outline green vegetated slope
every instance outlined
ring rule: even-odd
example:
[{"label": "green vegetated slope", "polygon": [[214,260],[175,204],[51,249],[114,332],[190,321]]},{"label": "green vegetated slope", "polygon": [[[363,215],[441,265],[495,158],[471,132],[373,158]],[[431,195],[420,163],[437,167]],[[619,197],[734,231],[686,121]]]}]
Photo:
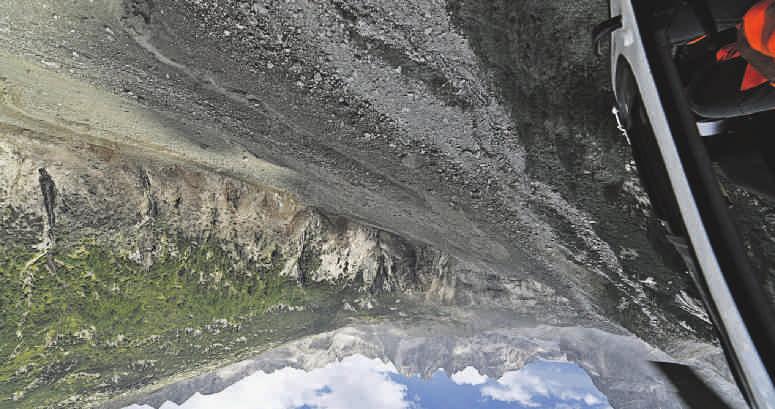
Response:
[{"label": "green vegetated slope", "polygon": [[10,242],[0,243],[0,357],[0,407],[31,407],[76,404],[88,396],[109,397],[121,392],[143,386],[166,376],[198,367],[207,362],[237,357],[244,352],[324,329],[332,323],[342,299],[341,289],[317,284],[299,286],[295,281],[279,276],[284,260],[276,251],[262,262],[237,262],[216,243],[170,239],[158,252],[157,260],[149,269],[136,264],[130,258],[94,241],[83,241],[70,245],[58,244],[48,253]]}]

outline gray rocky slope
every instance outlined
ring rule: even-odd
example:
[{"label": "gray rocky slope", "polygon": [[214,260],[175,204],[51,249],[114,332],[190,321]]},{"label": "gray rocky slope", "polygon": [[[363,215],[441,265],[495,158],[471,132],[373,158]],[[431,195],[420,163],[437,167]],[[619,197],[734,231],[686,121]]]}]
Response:
[{"label": "gray rocky slope", "polygon": [[[706,317],[694,298],[690,279],[660,236],[630,164],[625,142],[618,138],[610,118],[605,63],[592,60],[587,29],[605,14],[605,2],[492,1],[485,4],[452,0],[362,1],[35,0],[0,2],[0,202],[6,210],[0,236],[44,253],[85,239],[110,248],[148,270],[171,251],[170,235],[196,242],[213,240],[241,266],[260,264],[282,254],[281,274],[300,282],[350,283],[366,294],[398,293],[447,312],[459,322],[530,323],[597,328],[618,335],[632,334],[680,361],[702,360],[727,373]],[[215,273],[208,279],[235,286]],[[24,290],[34,277],[20,276]],[[124,390],[113,390],[99,396],[101,400]],[[161,381],[147,378],[138,387]],[[47,268],[57,270],[53,256]]]}]

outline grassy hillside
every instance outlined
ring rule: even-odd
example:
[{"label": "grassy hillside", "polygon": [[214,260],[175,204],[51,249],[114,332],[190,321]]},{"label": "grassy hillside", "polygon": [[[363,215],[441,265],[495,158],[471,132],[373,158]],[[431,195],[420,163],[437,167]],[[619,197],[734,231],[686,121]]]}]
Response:
[{"label": "grassy hillside", "polygon": [[128,389],[140,387],[160,378],[214,361],[237,357],[239,353],[262,348],[330,325],[341,303],[341,289],[315,284],[302,287],[278,274],[284,262],[281,254],[273,253],[265,260],[250,263],[238,262],[216,243],[164,238],[157,259],[149,269],[132,262],[130,255],[121,254],[95,242],[81,242],[70,245],[59,244],[48,253],[7,242],[0,245],[0,356],[0,395],[11,400],[0,401],[0,407],[27,407],[48,406],[70,399],[65,405],[79,406],[78,400],[87,395],[109,396]]}]

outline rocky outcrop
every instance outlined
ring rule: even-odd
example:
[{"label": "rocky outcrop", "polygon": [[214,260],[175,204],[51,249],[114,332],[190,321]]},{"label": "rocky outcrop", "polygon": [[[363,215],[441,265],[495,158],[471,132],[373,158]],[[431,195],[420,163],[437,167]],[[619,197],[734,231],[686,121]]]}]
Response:
[{"label": "rocky outcrop", "polygon": [[[407,241],[393,234],[304,206],[290,194],[182,164],[120,155],[109,148],[86,144],[73,147],[49,147],[39,141],[11,138],[0,141],[1,189],[15,193],[0,197],[2,207],[20,212],[29,220],[46,220],[41,231],[39,225],[28,225],[28,239],[46,242],[56,224],[60,245],[65,247],[86,239],[95,239],[149,268],[159,257],[165,235],[178,235],[193,240],[217,240],[232,254],[235,263],[261,263],[277,258],[285,260],[282,274],[296,278],[300,284],[311,282],[349,283],[374,293],[397,291],[424,291],[452,269],[447,256],[425,246]],[[4,230],[17,219],[3,218]]]},{"label": "rocky outcrop", "polygon": [[[405,239],[392,233],[303,205],[292,194],[194,166],[156,157],[127,154],[114,147],[83,143],[67,146],[40,139],[8,137],[0,140],[0,191],[13,193],[0,196],[0,206],[20,215],[2,218],[3,230],[16,231],[16,239],[33,243],[47,243],[56,215],[57,246],[65,248],[85,240],[91,240],[110,247],[149,269],[164,254],[175,253],[172,237],[182,237],[195,242],[215,241],[233,257],[235,265],[254,265],[283,259],[282,274],[294,278],[302,285],[313,282],[347,284],[372,294],[398,292],[451,304],[503,308],[527,312],[539,305],[565,310],[556,319],[574,316],[568,299],[556,294],[552,288],[533,280],[500,276],[485,266],[470,263],[424,244]],[[44,220],[48,222],[18,225],[20,220]]]},{"label": "rocky outcrop", "polygon": [[54,228],[56,218],[55,216],[56,196],[56,187],[50,176],[43,167],[38,169],[40,175],[39,180],[40,187],[43,198],[44,207],[47,217],[49,230]]}]

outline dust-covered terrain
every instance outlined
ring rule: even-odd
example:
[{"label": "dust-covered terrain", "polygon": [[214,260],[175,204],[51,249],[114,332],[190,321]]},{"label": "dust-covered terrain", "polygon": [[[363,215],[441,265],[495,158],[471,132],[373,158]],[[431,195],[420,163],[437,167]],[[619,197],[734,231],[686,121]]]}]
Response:
[{"label": "dust-covered terrain", "polygon": [[0,0],[0,283],[2,298],[0,407],[85,407],[139,390],[147,391],[302,336],[336,328],[352,320],[436,318],[442,321],[521,329],[539,324],[593,328],[621,336],[634,335],[673,359],[701,363],[728,380],[723,358],[684,267],[663,238],[638,183],[627,146],[611,117],[606,62],[594,59],[587,30],[606,14],[606,2],[378,0],[216,0]]}]

